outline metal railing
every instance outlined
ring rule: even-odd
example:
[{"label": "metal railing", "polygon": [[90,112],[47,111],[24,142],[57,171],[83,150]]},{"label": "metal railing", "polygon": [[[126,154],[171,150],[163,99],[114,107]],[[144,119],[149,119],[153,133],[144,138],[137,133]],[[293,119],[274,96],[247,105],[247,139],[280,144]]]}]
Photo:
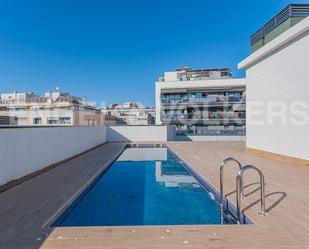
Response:
[{"label": "metal railing", "polygon": [[236,209],[237,215],[236,213],[237,224],[241,224],[241,199],[245,197],[244,195],[243,178],[243,173],[248,170],[252,169],[259,173],[260,179],[260,190],[261,198],[260,196],[261,205],[261,209],[258,213],[263,216],[267,216],[269,214],[266,212],[265,201],[265,183],[264,176],[261,170],[256,167],[252,165],[248,165],[242,166],[242,164],[236,159],[232,157],[228,157],[221,162],[220,167],[220,218],[221,224],[224,224],[224,218],[225,208],[224,202],[226,197],[224,194],[224,167],[228,164],[226,163],[232,162],[236,163],[239,169],[239,170],[236,176]]},{"label": "metal railing", "polygon": [[304,17],[309,16],[309,4],[290,4],[269,21],[261,28],[255,33],[251,36],[251,42],[250,40],[251,45],[253,45],[266,35],[268,34],[285,21],[289,18],[292,17]]},{"label": "metal railing", "polygon": [[208,114],[179,114],[175,113],[177,114],[161,114],[161,118],[163,121],[168,120],[176,120],[174,119],[183,120],[199,120],[204,119],[202,120],[217,121],[242,121],[246,119],[245,115],[237,116],[236,114],[234,115],[224,115],[226,114],[220,115],[212,115],[212,116]]},{"label": "metal railing", "polygon": [[221,96],[217,98],[191,98],[173,99],[161,98],[161,105],[172,104],[210,104],[208,105],[215,104],[236,104],[234,103],[244,104],[246,103],[243,97],[223,97]]},{"label": "metal railing", "polygon": [[195,131],[191,130],[181,130],[183,129],[176,130],[176,135],[180,135],[201,136],[244,136],[246,135],[246,131],[245,128],[229,130],[219,129],[219,128],[217,129],[207,130],[207,129]]},{"label": "metal railing", "polygon": [[[239,169],[239,171],[242,167],[241,163],[239,161],[232,157],[230,157],[225,159],[221,162],[220,169],[220,216],[221,224],[224,224],[224,211],[225,213],[224,202],[225,197],[224,194],[224,168],[228,162],[234,162],[238,165]],[[242,183],[240,183],[241,187],[242,190]]]},{"label": "metal railing", "polygon": [[268,215],[266,211],[265,204],[265,187],[264,176],[261,170],[254,166],[250,165],[246,165],[246,166],[241,167],[237,175],[236,182],[236,195],[237,215],[237,220],[238,224],[240,224],[241,218],[241,193],[243,193],[243,187],[242,185],[243,181],[242,177],[244,172],[250,169],[254,170],[258,172],[260,177],[260,183],[261,203],[261,209],[259,213],[259,214],[263,216],[267,216]]}]

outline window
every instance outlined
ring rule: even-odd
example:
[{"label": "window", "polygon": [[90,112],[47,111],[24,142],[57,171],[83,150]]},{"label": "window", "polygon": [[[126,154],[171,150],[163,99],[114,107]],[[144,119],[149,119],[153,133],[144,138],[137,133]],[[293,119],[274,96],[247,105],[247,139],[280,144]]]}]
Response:
[{"label": "window", "polygon": [[33,124],[36,125],[41,125],[42,121],[42,120],[39,116],[38,118],[34,118],[33,120]]},{"label": "window", "polygon": [[57,118],[47,118],[47,124],[52,125],[66,125],[71,124],[71,118],[69,117],[61,117]]},{"label": "window", "polygon": [[88,121],[88,125],[93,125],[91,126],[95,125],[95,120],[90,119],[86,120]]},{"label": "window", "polygon": [[203,93],[201,92],[197,92],[196,94],[196,98],[202,98],[203,97]]},{"label": "window", "polygon": [[71,118],[69,117],[60,117],[59,119],[59,123],[62,124],[71,124]]}]

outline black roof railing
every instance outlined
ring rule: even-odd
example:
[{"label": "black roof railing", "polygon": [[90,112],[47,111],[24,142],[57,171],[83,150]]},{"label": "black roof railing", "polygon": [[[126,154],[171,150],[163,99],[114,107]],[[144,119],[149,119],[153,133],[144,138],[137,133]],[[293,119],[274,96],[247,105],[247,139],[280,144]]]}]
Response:
[{"label": "black roof railing", "polygon": [[251,45],[255,44],[257,42],[266,35],[268,34],[285,21],[289,18],[292,17],[304,17],[309,16],[309,4],[290,4],[280,12],[255,33],[251,36]]}]

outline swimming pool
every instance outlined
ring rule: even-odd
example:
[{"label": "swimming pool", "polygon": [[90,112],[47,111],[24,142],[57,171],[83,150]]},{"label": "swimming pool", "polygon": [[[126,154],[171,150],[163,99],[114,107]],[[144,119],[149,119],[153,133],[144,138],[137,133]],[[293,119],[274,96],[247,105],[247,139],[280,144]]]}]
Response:
[{"label": "swimming pool", "polygon": [[[179,159],[175,154],[166,147],[154,148],[147,148],[150,146],[144,146],[144,148],[128,148],[111,164],[109,168],[98,177],[70,206],[65,209],[57,219],[53,222],[52,226],[56,227],[61,226],[118,226],[141,225],[174,225],[197,224],[220,224],[220,206],[216,197],[217,194],[207,187],[207,183],[197,179],[192,173],[186,164]],[[234,223],[232,216],[225,214],[224,221],[225,225]]]}]

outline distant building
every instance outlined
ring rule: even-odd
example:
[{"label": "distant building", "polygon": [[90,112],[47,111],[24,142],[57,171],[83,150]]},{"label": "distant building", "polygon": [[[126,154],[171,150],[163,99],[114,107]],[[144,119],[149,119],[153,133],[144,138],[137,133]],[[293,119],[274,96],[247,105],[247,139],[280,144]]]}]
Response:
[{"label": "distant building", "polygon": [[165,72],[156,84],[156,125],[167,124],[172,124],[177,126],[177,134],[181,133],[198,135],[207,135],[236,134],[243,135],[245,131],[245,118],[246,114],[245,95],[246,87],[244,79],[232,79],[231,69],[212,69],[194,70],[186,66],[173,72]]},{"label": "distant building", "polygon": [[103,113],[107,115],[107,116],[111,115],[117,117],[117,123],[121,125],[149,125],[154,124],[155,120],[155,109],[153,108],[145,107],[136,103],[132,102],[128,102],[121,105],[117,104],[113,104],[106,108],[102,109]]},{"label": "distant building", "polygon": [[[31,92],[25,93],[14,92],[10,93],[0,93],[0,115],[8,115],[17,118],[17,125],[23,126],[34,125],[101,125],[111,121],[112,121],[112,117],[107,117],[96,107],[87,103],[87,102],[78,97],[73,96],[69,94],[58,91],[47,92],[42,96],[38,96]],[[116,121],[114,118],[114,124]]]}]

